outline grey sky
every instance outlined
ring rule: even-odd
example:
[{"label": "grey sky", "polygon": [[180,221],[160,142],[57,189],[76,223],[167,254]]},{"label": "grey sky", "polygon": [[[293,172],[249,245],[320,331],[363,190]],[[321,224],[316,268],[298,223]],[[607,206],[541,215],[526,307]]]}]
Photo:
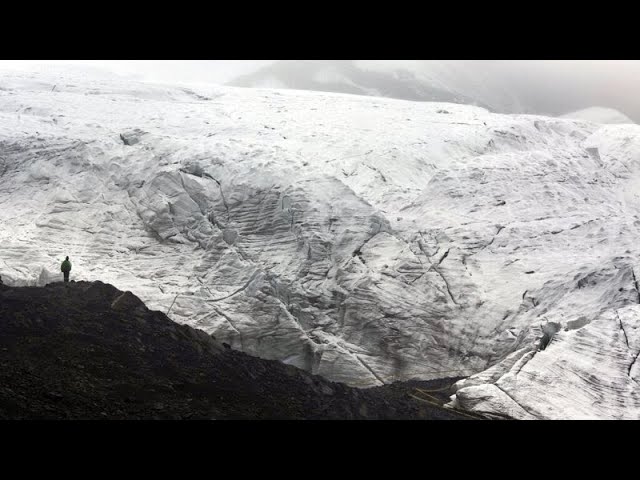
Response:
[{"label": "grey sky", "polygon": [[0,60],[0,68],[17,69],[28,69],[41,65],[87,65],[93,67],[98,67],[122,75],[130,75],[143,80],[162,83],[181,82],[225,83],[235,77],[252,71],[274,61],[271,60],[121,60]]}]

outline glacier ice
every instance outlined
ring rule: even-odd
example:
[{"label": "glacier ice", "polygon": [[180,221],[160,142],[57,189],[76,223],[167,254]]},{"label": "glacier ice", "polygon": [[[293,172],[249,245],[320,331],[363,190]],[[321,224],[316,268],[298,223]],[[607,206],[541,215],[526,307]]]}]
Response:
[{"label": "glacier ice", "polygon": [[177,321],[197,327],[248,353],[292,364],[333,380],[364,387],[414,378],[469,377],[457,384],[452,403],[477,411],[523,418],[640,418],[640,332],[638,266],[640,125],[608,125],[538,116],[493,114],[479,107],[311,92],[207,86],[166,86],[64,73],[5,72],[0,77],[0,274],[7,285],[40,285],[60,279],[59,263],[68,254],[73,262],[72,280],[101,280],[131,292]]}]

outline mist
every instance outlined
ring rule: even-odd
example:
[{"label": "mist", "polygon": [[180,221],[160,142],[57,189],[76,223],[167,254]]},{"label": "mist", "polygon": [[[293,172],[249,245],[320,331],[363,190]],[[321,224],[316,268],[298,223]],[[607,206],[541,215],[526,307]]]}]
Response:
[{"label": "mist", "polygon": [[547,113],[551,115],[558,115],[574,110],[595,106],[613,108],[625,114],[637,122],[640,121],[640,61],[633,60],[627,61],[612,60],[564,61],[557,60],[543,61],[520,61],[504,61],[474,62],[477,69],[485,74],[485,78],[496,83],[496,87],[504,86],[511,87],[518,96],[527,104],[536,106],[538,113]]},{"label": "mist", "polygon": [[58,68],[85,66],[138,80],[156,83],[205,83],[224,84],[237,76],[254,71],[263,66],[274,62],[270,60],[0,60],[0,69],[25,70]]},{"label": "mist", "polygon": [[[334,65],[338,69],[346,63],[357,67],[360,82],[364,73],[389,73],[388,83],[396,81],[397,72],[409,72],[420,85],[452,91],[460,95],[463,103],[474,101],[500,113],[530,113],[556,116],[577,110],[597,106],[615,109],[640,123],[640,61],[634,60],[357,60],[353,61],[241,60],[0,60],[0,69],[42,69],[86,66],[137,80],[158,83],[194,83],[233,84],[236,79],[248,75],[267,78],[278,77],[273,85],[282,88],[299,88],[352,92],[332,86],[301,82],[301,78],[315,74],[307,67],[311,64]],[[386,89],[390,97],[415,99],[402,93],[400,89],[395,85]]]},{"label": "mist", "polygon": [[424,81],[443,88],[456,90],[467,97],[476,97],[480,102],[496,106],[495,110],[501,113],[525,113],[551,115],[560,115],[577,110],[596,106],[616,109],[636,122],[640,122],[640,61],[634,60],[435,60],[431,61],[379,60],[362,60],[353,62],[360,68],[381,72],[408,71]]}]

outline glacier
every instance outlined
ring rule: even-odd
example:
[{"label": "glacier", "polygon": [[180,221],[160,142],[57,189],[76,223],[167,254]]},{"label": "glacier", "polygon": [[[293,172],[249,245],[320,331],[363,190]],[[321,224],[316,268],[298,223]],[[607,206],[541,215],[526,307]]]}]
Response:
[{"label": "glacier", "polygon": [[59,265],[67,254],[73,263],[72,280],[101,280],[138,295],[150,308],[165,311],[174,320],[200,329],[246,353],[291,364],[329,379],[362,388],[403,380],[461,377],[450,405],[473,411],[525,419],[585,418],[640,419],[640,295],[637,284],[640,222],[640,127],[527,115],[501,115],[473,106],[291,90],[249,89],[209,85],[161,85],[75,72],[8,72],[0,72],[0,276],[8,285],[41,285],[60,280]]}]

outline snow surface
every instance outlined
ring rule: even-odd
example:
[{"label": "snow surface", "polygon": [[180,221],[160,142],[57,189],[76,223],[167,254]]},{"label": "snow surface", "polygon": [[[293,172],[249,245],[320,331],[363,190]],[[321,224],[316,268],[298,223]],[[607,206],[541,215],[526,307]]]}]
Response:
[{"label": "snow surface", "polygon": [[277,359],[356,387],[416,378],[472,376],[460,383],[452,401],[469,409],[522,418],[640,418],[640,295],[637,289],[640,218],[640,125],[609,125],[537,116],[492,114],[478,107],[311,92],[221,87],[170,87],[79,74],[6,72],[0,78],[0,274],[7,285],[43,284],[60,279],[59,264],[67,254],[73,263],[72,280],[102,280],[132,292],[173,319],[204,330],[250,354]]}]

